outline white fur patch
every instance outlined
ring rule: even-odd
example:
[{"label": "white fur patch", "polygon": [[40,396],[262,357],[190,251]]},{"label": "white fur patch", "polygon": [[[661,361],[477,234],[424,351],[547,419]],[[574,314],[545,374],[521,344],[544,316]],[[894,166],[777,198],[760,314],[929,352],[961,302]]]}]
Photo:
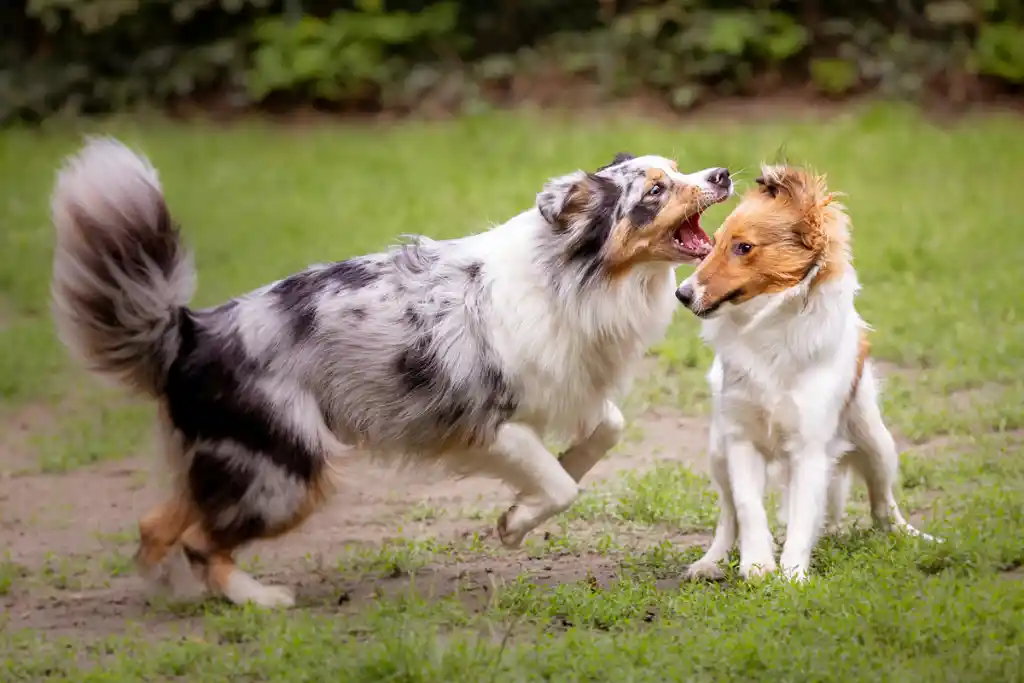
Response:
[{"label": "white fur patch", "polygon": [[239,569],[235,569],[229,576],[226,584],[223,588],[224,596],[230,601],[236,604],[252,603],[262,607],[271,608],[292,607],[295,603],[294,597],[290,590],[282,586],[266,586]]}]

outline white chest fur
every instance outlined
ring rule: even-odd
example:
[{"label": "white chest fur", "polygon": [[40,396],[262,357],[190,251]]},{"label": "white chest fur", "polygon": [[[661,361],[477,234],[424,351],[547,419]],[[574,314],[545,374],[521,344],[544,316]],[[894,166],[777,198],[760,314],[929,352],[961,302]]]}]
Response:
[{"label": "white chest fur", "polygon": [[[768,458],[785,451],[795,438],[828,440],[830,432],[834,434],[856,370],[857,345],[862,324],[853,306],[856,278],[851,274],[836,281],[825,283],[807,293],[806,297],[792,297],[785,301],[754,300],[704,324],[703,336],[715,349],[717,356],[708,377],[716,405],[716,419],[724,436],[741,437],[756,443]],[[774,308],[770,316],[757,315],[767,306]]]}]

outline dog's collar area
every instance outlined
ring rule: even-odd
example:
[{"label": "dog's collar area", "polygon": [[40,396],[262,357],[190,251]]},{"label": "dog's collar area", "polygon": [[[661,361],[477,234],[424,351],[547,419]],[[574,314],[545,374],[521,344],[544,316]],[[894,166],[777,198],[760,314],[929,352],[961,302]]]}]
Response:
[{"label": "dog's collar area", "polygon": [[805,310],[809,302],[809,296],[815,280],[821,272],[825,259],[824,254],[819,254],[815,261],[810,266],[799,283],[791,288],[760,311],[744,326],[743,332],[747,333],[780,309],[786,302],[798,297],[802,299],[801,311]]},{"label": "dog's collar area", "polygon": [[813,285],[813,281],[817,276],[821,270],[825,260],[824,254],[819,254],[816,260],[809,267],[797,287],[803,286],[806,283],[811,282]]}]

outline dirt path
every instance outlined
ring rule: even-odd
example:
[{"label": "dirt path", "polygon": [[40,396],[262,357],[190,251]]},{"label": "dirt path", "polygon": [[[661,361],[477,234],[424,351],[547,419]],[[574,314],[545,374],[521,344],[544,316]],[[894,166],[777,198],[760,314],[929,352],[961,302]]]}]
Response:
[{"label": "dirt path", "polygon": [[[106,463],[64,474],[30,474],[0,478],[0,548],[6,549],[8,565],[25,567],[28,572],[50,571],[51,580],[29,590],[17,589],[0,599],[14,628],[30,627],[55,632],[85,629],[99,633],[122,630],[127,622],[144,619],[148,629],[180,621],[171,613],[148,610],[140,581],[125,562],[133,548],[136,520],[160,498],[161,486],[158,465],[148,457]],[[344,464],[343,486],[328,508],[295,533],[271,543],[257,544],[243,554],[242,561],[257,562],[259,575],[298,587],[301,601],[318,605],[371,598],[376,592],[395,590],[409,583],[407,577],[368,581],[344,581],[335,569],[338,559],[354,545],[376,548],[395,537],[457,539],[478,533],[489,536],[499,509],[508,503],[512,495],[502,483],[478,477],[455,481],[419,472],[395,472],[358,459]],[[449,565],[429,567],[416,585],[444,593],[479,590],[485,595],[492,581],[509,580],[527,571],[539,582],[573,580],[593,575],[599,581],[609,580],[617,570],[611,558],[595,554],[531,559],[525,551],[508,552],[488,538],[488,552]],[[624,470],[647,469],[660,460],[674,459],[703,470],[706,429],[702,420],[652,408],[632,424],[629,438],[588,476],[585,485],[590,487]],[[76,573],[75,562],[101,567],[118,552],[123,576],[112,578],[107,570],[99,588],[95,581],[79,587],[74,581],[53,581],[54,572]],[[4,470],[18,471],[10,459],[25,457],[8,449]],[[540,535],[558,523],[550,523],[536,532]],[[691,543],[701,538],[680,538]]]}]

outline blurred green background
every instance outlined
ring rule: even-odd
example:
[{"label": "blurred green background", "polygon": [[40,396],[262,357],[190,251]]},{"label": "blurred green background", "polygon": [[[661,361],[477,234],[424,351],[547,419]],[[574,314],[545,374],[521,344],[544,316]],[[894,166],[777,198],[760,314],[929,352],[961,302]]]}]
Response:
[{"label": "blurred green background", "polygon": [[277,107],[298,103],[349,111],[465,111],[532,100],[568,104],[642,94],[662,108],[684,110],[723,95],[765,94],[788,88],[830,97],[869,92],[894,97],[960,103],[1019,93],[1024,77],[1024,7],[1016,0],[762,0],[746,3],[715,0],[470,0],[435,2],[412,0],[283,0],[9,0],[0,6],[0,120],[36,119],[58,112],[99,112],[146,104],[201,105],[227,111],[254,105]]}]

